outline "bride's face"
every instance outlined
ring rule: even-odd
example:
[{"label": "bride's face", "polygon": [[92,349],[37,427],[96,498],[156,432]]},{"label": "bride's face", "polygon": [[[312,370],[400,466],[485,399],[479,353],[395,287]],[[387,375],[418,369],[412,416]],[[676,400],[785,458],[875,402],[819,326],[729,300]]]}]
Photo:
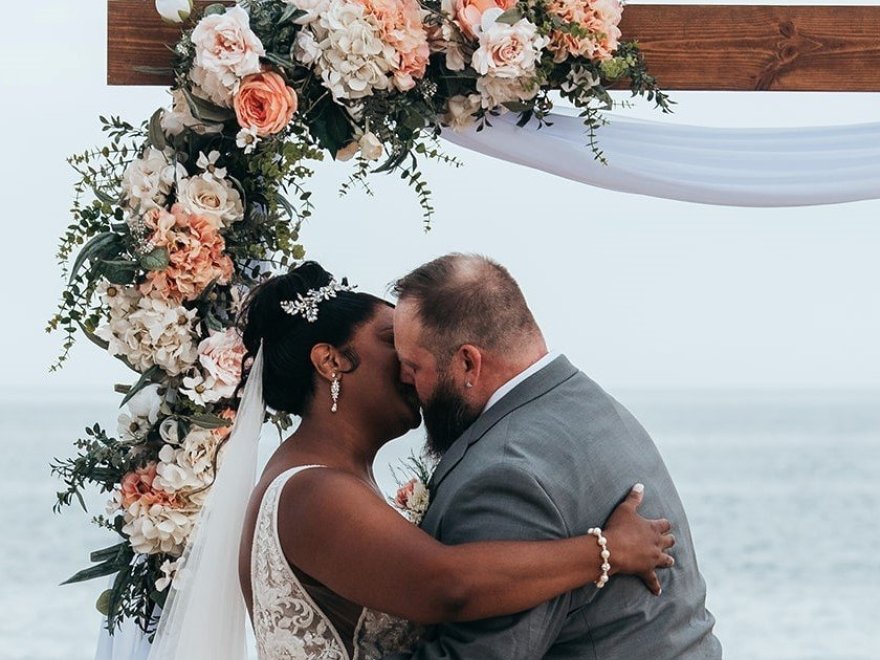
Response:
[{"label": "bride's face", "polygon": [[345,404],[346,390],[350,391],[352,397],[357,397],[357,408],[366,417],[363,421],[375,427],[386,440],[397,437],[418,426],[421,420],[419,403],[415,388],[402,382],[400,378],[401,370],[394,344],[393,309],[381,304],[372,319],[359,328],[353,336],[351,344],[360,359],[360,364],[354,372],[344,375],[341,383],[342,393],[339,402],[340,410]]}]

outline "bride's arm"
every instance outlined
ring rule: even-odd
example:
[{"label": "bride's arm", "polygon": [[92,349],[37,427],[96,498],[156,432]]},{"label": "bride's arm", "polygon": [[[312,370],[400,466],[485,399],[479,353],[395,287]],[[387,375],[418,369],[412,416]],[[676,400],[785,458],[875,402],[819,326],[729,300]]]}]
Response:
[{"label": "bride's arm", "polygon": [[[405,519],[377,497],[365,484],[343,473],[326,469],[304,472],[284,487],[279,514],[279,536],[288,561],[346,598],[361,605],[423,623],[474,620],[520,612],[599,578],[603,561],[595,535],[548,541],[494,541],[445,546]],[[639,574],[654,594],[660,591],[655,569],[672,565],[672,558],[664,552],[674,543],[666,520],[649,521],[635,513],[643,495],[634,489],[609,519],[604,531],[611,553],[611,573]]]}]

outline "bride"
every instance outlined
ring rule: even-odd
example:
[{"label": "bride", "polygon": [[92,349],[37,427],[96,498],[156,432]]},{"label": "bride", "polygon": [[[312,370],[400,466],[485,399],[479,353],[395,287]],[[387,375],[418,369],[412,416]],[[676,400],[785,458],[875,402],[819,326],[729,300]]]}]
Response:
[{"label": "bride", "polygon": [[[245,658],[244,609],[250,614],[261,660],[371,660],[409,648],[424,631],[418,624],[473,620],[519,612],[565,592],[601,579],[603,561],[595,535],[544,541],[497,541],[445,546],[409,522],[389,505],[375,481],[372,463],[381,446],[420,424],[420,411],[415,391],[400,382],[392,328],[392,305],[338,283],[315,262],[306,262],[288,273],[265,281],[250,294],[242,314],[243,338],[251,364],[235,424],[215,482],[162,617],[150,659]],[[666,520],[646,520],[636,513],[643,491],[636,486],[604,523],[611,573],[638,575],[655,595],[660,591],[655,569],[672,566],[673,558],[665,552],[675,543]],[[300,426],[272,455],[253,488],[257,443],[266,407],[300,416]]]}]

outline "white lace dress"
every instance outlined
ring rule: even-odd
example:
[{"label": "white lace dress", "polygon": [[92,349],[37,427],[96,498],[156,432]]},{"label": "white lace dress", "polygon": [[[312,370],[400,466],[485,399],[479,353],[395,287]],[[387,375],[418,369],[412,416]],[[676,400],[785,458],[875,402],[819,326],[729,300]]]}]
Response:
[{"label": "white lace dress", "polygon": [[[253,621],[260,660],[377,660],[390,653],[410,650],[418,640],[422,629],[406,621],[390,615],[364,608],[356,626],[352,643],[345,644],[329,619],[306,591],[286,560],[278,535],[278,509],[281,492],[288,480],[302,470],[317,466],[303,466],[290,469],[277,477],[266,490],[259,510],[253,544],[251,562],[251,580],[253,595]],[[353,655],[348,654],[348,646],[354,649]]]}]

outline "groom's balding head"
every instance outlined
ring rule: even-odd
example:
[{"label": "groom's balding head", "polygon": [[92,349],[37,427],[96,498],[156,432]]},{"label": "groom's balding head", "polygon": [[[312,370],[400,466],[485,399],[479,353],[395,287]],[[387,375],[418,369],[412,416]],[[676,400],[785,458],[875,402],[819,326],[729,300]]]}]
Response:
[{"label": "groom's balding head", "polygon": [[521,352],[536,340],[544,344],[540,330],[517,283],[505,267],[490,259],[480,255],[453,253],[440,257],[417,268],[393,284],[393,291],[402,304],[413,305],[421,325],[423,345],[430,350],[442,364],[463,344],[473,344],[493,353]]}]

